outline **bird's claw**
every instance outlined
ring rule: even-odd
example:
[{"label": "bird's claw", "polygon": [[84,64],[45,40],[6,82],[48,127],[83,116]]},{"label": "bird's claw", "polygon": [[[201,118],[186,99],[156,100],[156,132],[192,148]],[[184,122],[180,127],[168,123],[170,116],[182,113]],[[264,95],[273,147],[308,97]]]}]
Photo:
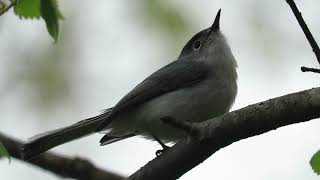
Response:
[{"label": "bird's claw", "polygon": [[163,145],[163,149],[159,150],[157,150],[155,154],[156,154],[157,158],[158,157],[170,148],[170,147],[165,145],[164,147]]}]

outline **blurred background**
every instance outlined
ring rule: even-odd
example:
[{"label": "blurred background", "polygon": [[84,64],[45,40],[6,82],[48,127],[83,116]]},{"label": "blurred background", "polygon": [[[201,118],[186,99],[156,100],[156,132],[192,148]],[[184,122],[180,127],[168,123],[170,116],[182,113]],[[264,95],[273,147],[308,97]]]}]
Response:
[{"label": "blurred background", "polygon": [[[319,74],[300,72],[300,66],[319,67],[311,49],[289,7],[285,1],[263,1],[247,0],[243,1],[181,0],[172,1],[166,0],[105,1],[99,0],[92,1],[60,0],[59,5],[66,19],[61,24],[61,37],[56,45],[47,33],[44,20],[21,20],[10,11],[0,18],[0,132],[24,140],[38,133],[67,125],[98,114],[104,109],[111,107],[123,96],[146,77],[161,67],[176,59],[185,43],[197,32],[211,25],[219,8],[222,8],[221,27],[227,38],[238,62],[239,90],[233,109],[238,109],[254,103],[290,93],[319,86]],[[320,122],[318,120],[289,126],[255,137],[240,141],[220,150],[204,162],[183,176],[182,180],[197,179],[244,179],[268,180],[272,179],[313,180],[320,178],[313,173],[309,163],[310,158],[320,147],[319,138]],[[102,135],[98,134],[57,147],[53,151],[63,154],[87,158],[98,166],[128,176],[155,157],[155,151],[161,148],[158,144],[138,137],[101,147],[98,142]],[[0,159],[1,179],[12,180],[29,179],[36,180],[40,179],[55,180],[61,179],[52,174],[20,161],[14,160],[9,164],[7,159]],[[319,15],[320,0],[296,1],[316,40],[320,39],[320,26]]]}]

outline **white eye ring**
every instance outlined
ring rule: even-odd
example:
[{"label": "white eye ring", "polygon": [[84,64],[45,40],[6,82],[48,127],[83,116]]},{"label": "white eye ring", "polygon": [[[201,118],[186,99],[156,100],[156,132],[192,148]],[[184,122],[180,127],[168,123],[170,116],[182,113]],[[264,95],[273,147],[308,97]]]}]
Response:
[{"label": "white eye ring", "polygon": [[201,46],[201,42],[202,41],[198,40],[194,42],[196,43],[193,44],[193,49],[195,50],[199,50]]}]

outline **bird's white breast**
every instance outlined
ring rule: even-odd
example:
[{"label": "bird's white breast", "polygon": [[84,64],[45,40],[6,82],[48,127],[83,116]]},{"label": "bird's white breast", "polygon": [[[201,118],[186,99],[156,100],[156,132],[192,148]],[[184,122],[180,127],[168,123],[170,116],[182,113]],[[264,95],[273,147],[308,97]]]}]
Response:
[{"label": "bird's white breast", "polygon": [[150,132],[161,139],[165,142],[175,141],[183,136],[183,132],[163,123],[160,119],[163,117],[168,116],[180,121],[184,121],[197,122],[206,120],[210,118],[218,116],[228,112],[236,96],[236,88],[229,88],[232,86],[237,86],[235,81],[220,82],[215,79],[207,79],[191,87],[185,88],[168,93],[150,100],[127,112],[116,117],[113,120],[111,124],[113,134],[128,134],[129,131],[152,139]]}]

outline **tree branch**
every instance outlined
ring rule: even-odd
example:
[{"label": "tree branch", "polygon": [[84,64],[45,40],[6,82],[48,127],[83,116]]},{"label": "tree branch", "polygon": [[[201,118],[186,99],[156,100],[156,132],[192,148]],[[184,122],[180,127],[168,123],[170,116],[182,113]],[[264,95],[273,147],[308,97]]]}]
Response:
[{"label": "tree branch", "polygon": [[308,41],[314,52],[319,63],[320,65],[320,50],[318,45],[313,36],[304,20],[295,3],[294,0],[286,0],[286,1],[290,7],[296,18],[305,35],[308,40]]},{"label": "tree branch", "polygon": [[302,72],[307,72],[320,73],[320,69],[306,67],[302,66],[301,69]]},{"label": "tree branch", "polygon": [[188,171],[202,162],[220,149],[240,140],[274,130],[280,127],[296,123],[308,121],[320,117],[320,88],[316,88],[287,95],[259,103],[228,113],[221,117],[216,118],[197,124],[198,128],[202,130],[202,137],[200,141],[193,138],[186,139],[179,142],[171,148],[166,151],[160,156],[152,160],[129,177],[130,180],[164,180],[162,179],[170,180],[177,179]]},{"label": "tree branch", "polygon": [[[59,155],[52,153],[48,152],[44,153],[29,161],[24,161],[39,167],[43,169],[51,172],[59,176],[64,177],[72,178],[82,180],[94,179],[95,180],[118,180],[125,179],[124,177],[115,173],[109,172],[96,167],[91,163],[87,160],[79,158],[72,158]],[[20,149],[22,142],[18,140],[12,138],[0,133],[0,142],[2,142],[7,149],[10,155],[11,156],[21,161],[20,153]]]},{"label": "tree branch", "polygon": [[2,11],[0,12],[0,16],[1,16],[13,7],[16,3],[16,1],[14,1]]},{"label": "tree branch", "polygon": [[[189,138],[181,141],[165,152],[159,157],[153,160],[129,177],[129,179],[137,179],[141,180],[148,179],[177,179],[188,171],[202,162],[220,149],[227,146],[236,141],[267,132],[283,126],[306,121],[320,117],[320,88],[316,88],[280,97],[259,103],[228,113],[221,117],[216,118],[200,123],[191,125],[202,133],[197,138]],[[109,179],[113,180],[124,179],[122,176],[99,169],[87,161],[77,158],[72,159],[51,153],[45,153],[28,162],[32,164],[61,176],[79,179],[87,179],[104,180]],[[0,133],[0,141],[5,145],[12,157],[20,159],[19,147],[23,144],[19,141],[8,137]]]}]

